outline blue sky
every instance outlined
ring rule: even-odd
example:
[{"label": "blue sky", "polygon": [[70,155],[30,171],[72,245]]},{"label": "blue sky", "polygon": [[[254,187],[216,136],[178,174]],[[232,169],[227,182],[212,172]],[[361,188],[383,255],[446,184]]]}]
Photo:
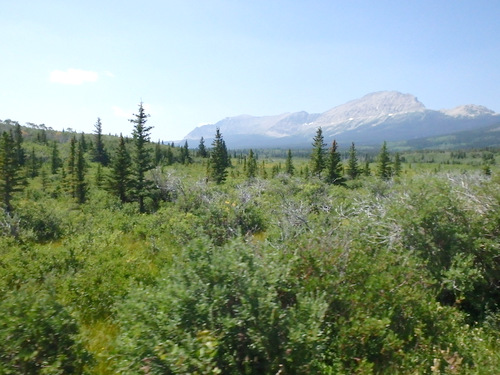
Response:
[{"label": "blue sky", "polygon": [[476,0],[450,1],[417,1],[235,0],[95,1],[1,0],[2,28],[0,35],[0,118],[47,125],[56,129],[68,128],[92,133],[97,117],[101,117],[104,133],[130,135],[132,128],[128,121],[142,99],[151,117],[152,139],[179,140],[197,126],[240,114],[271,115],[304,110],[311,113],[319,113],[374,91],[395,90],[415,95],[430,109],[450,108],[463,104],[480,104],[500,113],[500,2]]}]

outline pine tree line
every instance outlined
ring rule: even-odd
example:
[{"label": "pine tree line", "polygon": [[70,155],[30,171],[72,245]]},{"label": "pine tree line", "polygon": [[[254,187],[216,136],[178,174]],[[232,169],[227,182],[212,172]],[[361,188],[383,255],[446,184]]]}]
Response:
[{"label": "pine tree line", "polygon": [[[194,154],[190,151],[187,141],[179,148],[172,144],[151,143],[150,134],[152,127],[147,125],[148,117],[141,102],[138,111],[130,121],[133,125],[132,140],[119,135],[117,146],[109,153],[103,138],[101,118],[97,118],[93,138],[87,137],[82,133],[78,139],[75,132],[69,140],[69,149],[63,159],[59,142],[47,140],[44,144],[50,151],[48,156],[40,157],[35,151],[35,146],[28,155],[23,146],[23,132],[18,123],[13,130],[1,134],[0,143],[0,190],[2,207],[8,211],[12,210],[12,200],[15,193],[22,190],[27,177],[33,178],[40,175],[43,187],[48,184],[50,176],[59,176],[62,190],[78,203],[84,203],[87,199],[89,184],[87,156],[89,161],[97,164],[94,174],[95,186],[108,190],[122,202],[137,202],[140,213],[147,211],[147,207],[155,198],[155,187],[148,175],[150,170],[159,165],[171,165],[174,161],[184,164],[192,163]],[[360,166],[354,142],[350,146],[345,167],[335,139],[327,150],[322,131],[319,127],[313,140],[309,166],[299,171],[301,176],[313,176],[333,185],[342,185],[361,176],[371,174],[370,163],[366,157],[364,168]],[[231,164],[231,159],[220,129],[216,129],[216,133],[210,149],[206,149],[203,136],[200,140],[196,155],[206,160],[208,180],[221,184],[226,181]],[[385,141],[378,156],[375,174],[380,178],[386,180],[401,173],[401,158],[397,152],[392,163]],[[244,174],[249,180],[257,177],[268,178],[268,170],[265,160],[259,162],[254,150],[250,149],[248,155],[242,158]],[[297,172],[293,162],[292,151],[288,148],[284,168],[280,164],[272,165],[271,176],[275,176],[279,173],[285,173],[291,176]]]}]

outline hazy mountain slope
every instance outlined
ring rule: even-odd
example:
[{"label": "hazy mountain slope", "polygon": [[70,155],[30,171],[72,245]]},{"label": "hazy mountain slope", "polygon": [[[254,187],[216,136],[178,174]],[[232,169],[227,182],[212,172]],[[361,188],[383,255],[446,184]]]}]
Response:
[{"label": "hazy mountain slope", "polygon": [[409,140],[399,143],[398,146],[407,149],[454,149],[475,148],[500,147],[500,123],[496,123],[496,124],[472,130],[463,131],[432,137],[428,137]]},{"label": "hazy mountain slope", "polygon": [[425,106],[417,100],[414,96],[397,92],[378,92],[367,95],[360,99],[354,100],[342,105],[336,107],[322,114],[313,125],[316,128],[320,126],[324,129],[331,135],[348,131],[367,125],[374,126],[381,124],[395,116],[411,113],[420,113],[425,111]]},{"label": "hazy mountain slope", "polygon": [[309,114],[305,112],[288,113],[274,116],[255,117],[247,115],[227,118],[214,124],[196,128],[184,138],[188,140],[199,140],[202,136],[208,140],[212,138],[216,128],[220,128],[226,142],[231,148],[254,147],[308,147],[318,127],[322,127],[325,141],[329,142],[335,138],[339,142],[354,142],[362,144],[372,144],[386,141],[399,141],[451,133],[459,131],[475,129],[496,123],[500,120],[500,115],[485,107],[477,105],[464,105],[440,111],[427,109],[414,95],[392,91],[384,91],[369,94],[331,109],[321,114]]}]

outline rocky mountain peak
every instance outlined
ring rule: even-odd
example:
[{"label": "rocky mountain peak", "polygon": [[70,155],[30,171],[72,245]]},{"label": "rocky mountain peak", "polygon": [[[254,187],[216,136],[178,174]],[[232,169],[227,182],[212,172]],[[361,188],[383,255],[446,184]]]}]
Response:
[{"label": "rocky mountain peak", "polygon": [[449,116],[456,117],[464,117],[471,118],[479,116],[488,115],[493,115],[496,113],[484,106],[478,105],[468,104],[470,105],[463,105],[453,108],[454,109],[441,110],[441,112]]},{"label": "rocky mountain peak", "polygon": [[405,94],[394,91],[382,91],[366,95],[359,99],[353,100],[332,109],[322,114],[318,121],[319,125],[325,127],[335,127],[335,125],[344,123],[349,120],[354,128],[365,123],[395,115],[413,112],[421,112],[426,110],[425,106],[414,96],[410,94]]},{"label": "rocky mountain peak", "polygon": [[304,111],[270,116],[240,116],[227,118],[214,124],[198,127],[188,134],[185,139],[198,139],[202,136],[208,140],[214,134],[217,127],[221,129],[227,141],[233,144],[233,147],[257,147],[287,145],[310,145],[309,141],[314,135],[318,127],[322,127],[325,140],[335,139],[339,141],[373,143],[384,141],[402,140],[449,133],[479,128],[499,121],[500,115],[483,106],[473,105],[463,105],[453,109],[440,111],[427,109],[415,96],[394,91],[382,91],[369,94],[333,108],[321,114],[310,114]]}]

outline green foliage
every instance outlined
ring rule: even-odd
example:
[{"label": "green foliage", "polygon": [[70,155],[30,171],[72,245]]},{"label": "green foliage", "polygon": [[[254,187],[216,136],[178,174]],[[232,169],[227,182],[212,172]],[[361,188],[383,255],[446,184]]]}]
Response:
[{"label": "green foliage", "polygon": [[102,128],[102,124],[100,118],[98,118],[95,127],[95,141],[93,151],[92,160],[102,165],[103,166],[107,166],[109,162],[109,156],[106,150],[103,139]]},{"label": "green foliage", "polygon": [[226,180],[227,176],[227,169],[229,165],[227,150],[225,143],[219,129],[217,127],[215,136],[212,144],[212,148],[208,165],[208,176],[214,181],[218,184],[222,183]]},{"label": "green foliage", "polygon": [[357,153],[356,151],[354,142],[352,142],[352,143],[349,150],[349,156],[347,166],[346,168],[347,174],[351,179],[356,179],[361,173],[362,172],[359,166],[358,162]]},{"label": "green foliage", "polygon": [[[288,266],[271,257],[259,258],[246,246],[235,244],[222,248],[216,248],[199,241],[185,251],[180,259],[182,267],[174,267],[158,286],[151,288],[141,288],[131,294],[121,309],[120,319],[124,328],[118,342],[122,372],[134,373],[147,364],[149,373],[248,373],[273,374],[279,371],[291,371],[306,372],[310,369],[321,334],[319,321],[326,307],[321,297],[315,297],[307,293],[297,293],[294,287],[295,282],[288,277]],[[272,273],[266,265],[270,261],[274,265]]]},{"label": "green foliage", "polygon": [[134,124],[133,133],[134,148],[133,159],[133,173],[134,173],[132,198],[138,201],[140,213],[145,212],[145,200],[149,195],[150,183],[146,178],[146,172],[152,169],[151,149],[148,146],[150,139],[150,132],[153,127],[145,125],[149,116],[145,112],[142,101],[139,105],[139,109],[138,114],[134,114],[134,118],[128,121]]},{"label": "green foliage", "polygon": [[391,168],[391,163],[389,153],[387,149],[387,147],[386,142],[384,142],[381,148],[380,152],[378,156],[378,161],[376,173],[378,177],[384,180],[388,180],[391,176],[392,173]]},{"label": "green foliage", "polygon": [[19,167],[23,167],[25,164],[26,160],[26,156],[25,151],[23,147],[23,136],[21,126],[18,124],[16,124],[14,130],[13,135],[14,145],[13,143],[14,148],[15,158],[16,162]]},{"label": "green foliage", "polygon": [[[497,150],[401,152],[398,160],[407,167],[397,179],[397,154],[390,174],[382,178],[367,174],[375,155],[365,154],[364,174],[351,175],[344,188],[327,182],[325,168],[311,180],[312,160],[309,150],[294,150],[294,174],[290,173],[291,150],[260,150],[255,174],[249,180],[247,150],[235,151],[233,167],[219,131],[222,179],[217,184],[207,183],[206,171],[213,172],[214,148],[210,160],[190,154],[193,163],[180,164],[187,147],[155,143],[154,169],[144,169],[144,182],[155,188],[145,190],[142,212],[136,192],[129,184],[133,173],[129,149],[137,157],[135,140],[102,136],[103,145],[113,153],[110,166],[92,162],[96,139],[70,131],[56,132],[44,126],[30,127],[11,139],[31,151],[23,168],[23,190],[12,195],[12,210],[0,210],[0,373],[73,373],[112,374],[116,373],[327,374],[497,374],[500,366],[500,257],[500,186]],[[85,183],[85,202],[77,204],[77,181]],[[63,158],[65,169],[52,161]],[[110,185],[98,182],[109,175]],[[490,176],[482,171],[484,164],[490,168]],[[143,148],[153,151],[147,140]]]},{"label": "green foliage", "polygon": [[340,154],[337,149],[338,148],[337,144],[335,140],[333,140],[332,145],[329,151],[328,158],[326,164],[326,174],[325,178],[326,182],[336,185],[343,185],[345,181],[343,174],[343,167]]},{"label": "green foliage", "polygon": [[201,136],[198,148],[198,156],[200,156],[202,158],[206,158],[210,155],[209,154],[207,150],[205,144],[203,136],[202,138]]},{"label": "green foliage", "polygon": [[39,242],[55,241],[62,237],[70,224],[67,220],[68,216],[60,209],[56,209],[50,200],[46,200],[42,202],[31,202],[28,204],[24,203],[19,206],[16,212],[19,219],[20,235],[23,238],[30,241]]},{"label": "green foliage", "polygon": [[75,169],[75,194],[77,202],[81,204],[85,202],[87,193],[87,184],[85,179],[86,169],[86,163],[84,157],[84,145],[80,142],[78,145],[78,149],[76,154]]},{"label": "green foliage", "polygon": [[13,194],[21,189],[19,169],[20,167],[18,160],[19,156],[16,152],[15,142],[12,133],[3,132],[0,138],[0,203],[2,208],[8,211],[12,210],[12,204]]},{"label": "green foliage", "polygon": [[77,322],[55,298],[47,292],[29,286],[8,293],[0,299],[0,349],[0,373],[5,374],[84,374],[85,365],[90,364],[90,357],[78,337],[79,330]]},{"label": "green foliage", "polygon": [[62,162],[59,156],[58,144],[54,141],[52,145],[51,158],[51,172],[52,174],[56,174],[59,168],[62,167]]},{"label": "green foliage", "polygon": [[248,159],[247,157],[246,166],[246,174],[247,178],[254,178],[256,177],[257,169],[257,161],[254,155],[254,153],[252,149],[250,149]]},{"label": "green foliage", "polygon": [[185,164],[191,164],[193,161],[189,151],[188,141],[185,141],[184,145],[180,150],[180,163]]},{"label": "green foliage", "polygon": [[397,177],[399,177],[401,173],[402,167],[401,162],[401,158],[399,153],[396,153],[394,158],[394,162],[392,170],[392,174]]},{"label": "green foliage", "polygon": [[107,183],[108,190],[120,198],[121,202],[125,203],[128,199],[128,193],[132,186],[131,175],[131,158],[126,147],[125,141],[122,135],[120,134],[119,144],[115,154],[111,160],[111,165]]},{"label": "green foliage", "polygon": [[312,143],[313,148],[311,156],[311,173],[315,176],[320,177],[322,172],[326,165],[325,156],[325,149],[326,145],[324,142],[324,138],[322,133],[322,129],[323,128],[319,127],[313,140],[313,145]]},{"label": "green foliage", "polygon": [[291,176],[294,175],[295,171],[295,168],[293,164],[292,158],[292,154],[290,148],[287,153],[287,156],[285,166],[285,173],[286,173]]}]

